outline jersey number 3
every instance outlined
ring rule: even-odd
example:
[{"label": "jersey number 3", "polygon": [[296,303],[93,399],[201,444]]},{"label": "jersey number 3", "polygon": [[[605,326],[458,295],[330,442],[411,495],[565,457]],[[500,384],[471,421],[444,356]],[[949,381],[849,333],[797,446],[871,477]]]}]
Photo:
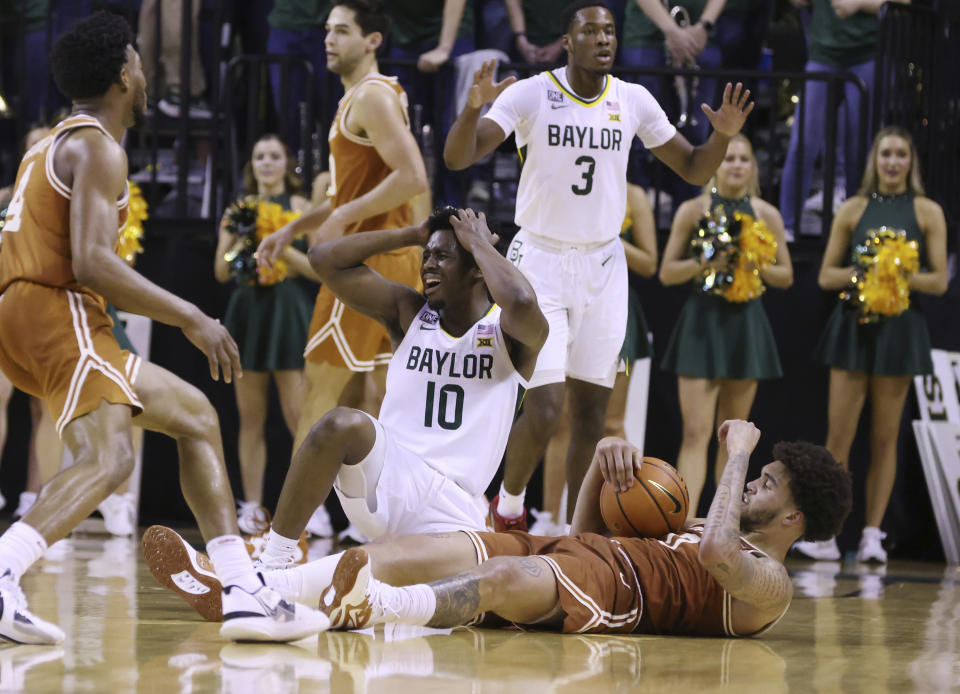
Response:
[{"label": "jersey number 3", "polygon": [[593,183],[593,177],[596,163],[594,158],[590,156],[585,155],[578,157],[575,161],[575,165],[579,167],[585,165],[585,168],[581,171],[582,183],[571,187],[572,192],[576,195],[583,196],[587,195],[592,191]]},{"label": "jersey number 3", "polygon": [[[439,396],[437,396],[436,382],[428,381],[427,386],[424,420],[424,427],[433,427],[435,408],[436,406],[436,422],[442,428],[448,430],[456,430],[462,425],[464,392],[463,388],[454,384],[446,384],[439,388]],[[451,398],[454,398],[452,418],[450,416],[449,407]]]}]

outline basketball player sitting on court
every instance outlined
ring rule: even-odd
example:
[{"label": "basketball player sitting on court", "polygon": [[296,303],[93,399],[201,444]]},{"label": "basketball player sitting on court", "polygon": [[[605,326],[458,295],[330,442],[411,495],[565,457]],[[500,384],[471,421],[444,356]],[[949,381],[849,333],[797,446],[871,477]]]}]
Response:
[{"label": "basketball player sitting on court", "polygon": [[[759,478],[744,486],[749,456],[761,434],[752,423],[736,420],[722,423],[718,436],[731,455],[706,519],[691,521],[678,533],[659,538],[607,538],[589,531],[602,530],[598,501],[602,478],[621,487],[628,484],[641,458],[638,450],[622,439],[606,438],[599,443],[574,514],[574,537],[540,538],[523,533],[461,533],[400,538],[390,545],[372,545],[348,550],[340,560],[331,586],[321,595],[320,606],[330,615],[333,628],[360,628],[387,620],[442,628],[463,625],[489,612],[516,624],[566,632],[753,636],[764,632],[781,618],[791,602],[792,583],[782,561],[796,539],[828,537],[841,526],[851,506],[850,477],[824,448],[805,442],[779,443],[773,449],[776,459],[763,467]],[[408,586],[389,586],[384,580]]]},{"label": "basketball player sitting on court", "polygon": [[[531,374],[548,329],[532,287],[518,270],[494,249],[497,238],[489,229],[482,214],[449,208],[437,212],[421,225],[346,236],[311,247],[308,257],[327,287],[350,307],[381,322],[390,333],[395,352],[387,372],[386,394],[378,421],[362,411],[338,406],[316,423],[292,460],[261,562],[266,569],[278,569],[291,565],[299,536],[316,508],[334,488],[348,517],[366,537],[423,532],[484,531],[486,509],[482,496],[500,464],[517,405],[518,389]],[[200,567],[188,545],[174,531],[154,525],[143,538],[148,565],[160,582],[178,592],[207,619],[220,619],[220,586],[215,576]],[[368,257],[413,245],[424,245],[422,267],[423,295],[398,282],[388,281],[363,263]],[[341,554],[310,563],[308,584],[326,588]],[[170,575],[186,571],[211,591],[195,591],[169,580]],[[300,580],[300,574],[270,570],[265,577],[277,576],[285,592],[291,592],[284,579]]]}]

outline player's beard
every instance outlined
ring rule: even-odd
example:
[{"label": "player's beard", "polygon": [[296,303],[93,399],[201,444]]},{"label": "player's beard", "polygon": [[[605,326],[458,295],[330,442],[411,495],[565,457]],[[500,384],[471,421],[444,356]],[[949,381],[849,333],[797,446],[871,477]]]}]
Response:
[{"label": "player's beard", "polygon": [[770,509],[749,509],[742,514],[740,522],[740,530],[745,533],[750,532],[765,526],[776,517],[777,513]]},{"label": "player's beard", "polygon": [[133,126],[138,128],[143,126],[147,123],[146,104],[146,93],[142,91],[132,105],[132,116]]}]

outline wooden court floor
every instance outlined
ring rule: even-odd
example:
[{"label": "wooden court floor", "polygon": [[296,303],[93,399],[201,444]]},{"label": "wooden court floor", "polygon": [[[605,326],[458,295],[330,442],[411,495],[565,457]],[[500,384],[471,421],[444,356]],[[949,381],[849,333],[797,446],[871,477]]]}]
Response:
[{"label": "wooden court floor", "polygon": [[[203,622],[179,598],[156,584],[145,566],[136,540],[82,534],[67,540],[29,572],[22,583],[33,611],[63,627],[68,639],[61,647],[0,645],[0,692],[155,692],[159,694],[327,692],[408,694],[434,692],[545,694],[549,692],[807,692],[931,692],[960,690],[960,570],[942,565],[895,562],[883,569],[865,569],[853,563],[789,563],[797,590],[793,606],[778,626],[762,640],[744,640],[635,636],[584,636],[460,629],[454,631],[401,627],[354,633],[329,633],[292,645],[233,645],[219,639],[217,625]],[[314,545],[312,554],[328,552],[330,546]]]}]

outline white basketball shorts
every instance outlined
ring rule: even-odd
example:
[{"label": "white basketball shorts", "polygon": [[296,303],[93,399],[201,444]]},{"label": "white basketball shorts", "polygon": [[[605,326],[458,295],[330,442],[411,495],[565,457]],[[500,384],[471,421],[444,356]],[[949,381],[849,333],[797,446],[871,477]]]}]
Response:
[{"label": "white basketball shorts", "polygon": [[606,387],[613,387],[626,328],[628,305],[628,278],[625,254],[619,238],[600,244],[586,246],[561,243],[520,230],[511,243],[507,257],[529,280],[537,294],[539,305],[549,324],[549,335],[539,354],[535,371],[529,382],[531,388],[564,381],[568,377]]},{"label": "white basketball shorts", "polygon": [[[333,486],[348,518],[370,540],[385,534],[401,534],[447,532],[463,530],[486,531],[485,506],[482,498],[471,495],[415,454],[397,443],[379,421],[369,415],[377,434],[373,448],[359,464],[343,466]],[[354,491],[355,497],[348,494],[346,490]],[[355,494],[360,490],[365,490],[365,494]]]}]

